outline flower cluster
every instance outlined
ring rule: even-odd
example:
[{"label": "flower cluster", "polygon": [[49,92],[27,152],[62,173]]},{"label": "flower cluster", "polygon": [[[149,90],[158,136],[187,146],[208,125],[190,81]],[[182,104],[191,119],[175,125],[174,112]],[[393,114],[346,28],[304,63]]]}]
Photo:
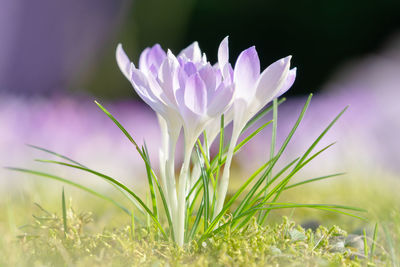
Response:
[{"label": "flower cluster", "polygon": [[[195,143],[202,133],[206,132],[210,143],[214,140],[220,130],[220,117],[225,114],[225,124],[233,122],[233,130],[226,158],[225,168],[219,183],[214,216],[221,211],[227,191],[229,180],[229,171],[235,147],[241,132],[249,120],[268,103],[288,90],[294,82],[296,74],[296,69],[290,69],[290,56],[280,59],[272,64],[260,73],[260,63],[255,47],[251,47],[241,52],[233,68],[229,61],[228,36],[221,43],[218,50],[218,62],[213,65],[207,61],[206,55],[202,53],[197,42],[184,49],[176,57],[169,49],[166,53],[158,44],[144,50],[140,56],[138,69],[128,58],[121,45],[117,47],[116,55],[118,64],[122,72],[131,83],[138,95],[157,113],[163,137],[163,144],[160,150],[160,170],[162,186],[167,194],[167,201],[173,222],[175,238],[178,244],[183,244],[186,204],[186,196],[191,189],[189,164]],[[176,141],[183,128],[185,146],[184,159],[178,181],[178,193],[175,184],[175,176],[174,163]]]}]

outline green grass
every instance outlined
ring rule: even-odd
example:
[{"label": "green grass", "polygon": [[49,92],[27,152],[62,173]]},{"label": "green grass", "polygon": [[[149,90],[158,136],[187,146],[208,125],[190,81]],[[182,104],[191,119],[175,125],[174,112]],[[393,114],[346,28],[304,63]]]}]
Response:
[{"label": "green grass", "polygon": [[[265,227],[257,226],[256,217],[243,229],[237,230],[227,227],[216,234],[200,243],[192,242],[181,249],[170,242],[159,240],[156,229],[136,224],[136,229],[132,233],[132,220],[123,210],[116,208],[113,204],[67,185],[64,189],[64,201],[62,185],[56,182],[44,185],[39,180],[27,189],[21,188],[3,195],[0,199],[0,221],[0,266],[61,266],[65,265],[86,266],[90,265],[101,266],[165,266],[167,263],[172,266],[277,266],[367,266],[394,266],[399,262],[400,240],[400,198],[395,190],[400,184],[398,177],[367,176],[352,174],[289,190],[283,195],[281,201],[294,201],[298,203],[331,203],[352,205],[368,209],[367,222],[335,213],[298,208],[289,210],[276,210],[269,215],[268,223]],[[303,229],[300,224],[316,219],[322,225],[315,231]],[[231,193],[236,192],[234,182]]]}]

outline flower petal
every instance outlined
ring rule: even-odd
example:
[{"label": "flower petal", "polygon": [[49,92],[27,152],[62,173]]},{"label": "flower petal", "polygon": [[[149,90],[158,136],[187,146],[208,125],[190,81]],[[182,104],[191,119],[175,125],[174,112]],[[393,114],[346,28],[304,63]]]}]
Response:
[{"label": "flower petal", "polygon": [[261,75],[257,83],[255,100],[262,105],[261,108],[275,97],[278,93],[282,87],[285,82],[289,72],[291,55],[277,61],[273,63],[264,70]]},{"label": "flower petal", "polygon": [[139,64],[138,62],[139,68],[142,72],[147,73],[148,71],[149,65],[148,67],[147,60],[148,54],[150,50],[150,48],[148,47],[145,49],[144,49],[140,55],[139,60]]},{"label": "flower petal", "polygon": [[157,71],[166,57],[167,56],[165,52],[161,47],[159,44],[155,44],[150,50],[148,53],[147,57],[147,61],[148,67],[152,66],[153,65]]},{"label": "flower petal", "polygon": [[157,112],[162,113],[164,112],[164,108],[162,107],[160,102],[158,101],[158,97],[153,93],[151,89],[148,81],[146,76],[142,71],[137,69],[132,66],[131,71],[131,82],[135,90],[145,103],[147,103],[151,108]]},{"label": "flower petal", "polygon": [[175,90],[177,90],[179,85],[177,81],[177,73],[179,65],[178,61],[177,60],[170,50],[168,50],[167,54],[167,58],[165,58],[159,69],[157,77],[157,80],[161,88],[163,88],[163,91],[168,98],[170,102],[176,105],[175,94]]},{"label": "flower petal", "polygon": [[149,48],[149,47],[144,50],[141,54],[139,60],[139,69],[145,73],[157,73],[158,70],[162,63],[166,57],[166,54],[159,44],[155,44],[153,47]]},{"label": "flower petal", "polygon": [[116,57],[117,63],[121,71],[128,80],[130,80],[130,68],[131,62],[122,47],[122,44],[118,44],[116,51]]},{"label": "flower petal", "polygon": [[296,76],[297,68],[292,68],[294,69],[289,70],[289,72],[285,82],[283,84],[280,90],[276,96],[277,97],[279,97],[287,91],[293,84],[295,80]]},{"label": "flower petal", "polygon": [[179,57],[181,56],[186,58],[193,62],[201,62],[202,58],[202,55],[198,42],[194,42],[186,48],[182,50],[178,56]]},{"label": "flower petal", "polygon": [[218,65],[219,65],[222,70],[229,61],[229,53],[228,40],[228,36],[226,36],[221,42],[218,49]]},{"label": "flower petal", "polygon": [[260,64],[258,56],[254,46],[243,51],[239,56],[236,62],[234,69],[234,82],[236,86],[236,97],[241,98],[247,100],[251,100],[254,96],[254,92],[256,87],[256,83],[259,77],[260,73]]},{"label": "flower petal", "polygon": [[213,92],[215,91],[217,86],[217,82],[221,80],[220,75],[221,77],[221,75],[218,69],[213,68],[210,64],[211,63],[207,63],[207,65],[206,65],[199,70],[198,72],[201,78],[204,82],[207,90],[209,92]]},{"label": "flower petal", "polygon": [[232,102],[232,100],[234,92],[234,86],[232,85],[225,87],[224,84],[221,84],[211,97],[211,101],[207,107],[207,114],[211,117],[215,117],[215,116],[219,118],[230,106]]},{"label": "flower petal", "polygon": [[207,94],[206,87],[203,81],[199,75],[200,74],[196,73],[188,78],[185,85],[184,100],[186,108],[187,107],[192,111],[197,114],[201,115],[205,113],[207,104]]},{"label": "flower petal", "polygon": [[196,65],[195,64],[191,62],[188,62],[184,64],[183,68],[185,72],[188,76],[190,76],[196,73],[197,71]]}]

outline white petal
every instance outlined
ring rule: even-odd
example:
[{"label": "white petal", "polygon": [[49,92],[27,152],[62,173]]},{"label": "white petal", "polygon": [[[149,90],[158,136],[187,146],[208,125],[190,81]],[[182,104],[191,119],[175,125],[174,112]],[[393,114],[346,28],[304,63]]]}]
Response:
[{"label": "white petal", "polygon": [[159,113],[165,113],[165,108],[163,107],[163,103],[159,102],[159,97],[154,94],[152,90],[146,75],[141,71],[137,69],[133,68],[131,71],[131,82],[135,90],[145,103],[149,105],[152,109]]},{"label": "white petal", "polygon": [[179,64],[176,59],[168,56],[169,57],[165,58],[159,69],[158,74],[157,80],[165,95],[173,105],[176,105],[175,94],[177,83],[176,79],[178,70]]},{"label": "white petal", "polygon": [[149,67],[147,63],[148,54],[150,50],[150,48],[148,47],[145,49],[144,49],[140,55],[139,60],[139,68],[142,72],[147,73],[149,71]]},{"label": "white petal", "polygon": [[256,96],[255,100],[258,106],[253,108],[258,108],[260,109],[275,97],[278,93],[282,86],[285,82],[289,72],[291,55],[277,61],[272,64],[265,69],[262,73],[257,83]]},{"label": "white petal", "polygon": [[225,87],[222,83],[213,95],[211,103],[208,105],[207,110],[207,114],[211,117],[218,117],[227,110],[232,102],[232,99],[234,91],[234,86],[232,85]]},{"label": "white petal", "polygon": [[290,70],[286,79],[286,80],[282,86],[280,90],[276,96],[277,97],[279,97],[287,91],[293,84],[295,80],[296,76],[297,68],[294,68]]},{"label": "white petal", "polygon": [[131,62],[125,52],[122,47],[122,44],[118,44],[116,51],[116,57],[117,63],[121,71],[128,80],[130,80],[130,68]]},{"label": "white petal", "polygon": [[182,50],[178,56],[178,57],[181,56],[185,57],[193,62],[201,62],[202,58],[202,54],[198,43],[197,41],[195,42],[194,42],[186,48]]},{"label": "white petal", "polygon": [[260,73],[260,65],[258,56],[255,47],[250,47],[242,52],[239,56],[236,62],[234,69],[234,82],[236,86],[235,92],[236,96],[234,97],[243,99],[248,102],[252,100],[254,96],[257,81],[259,77]]},{"label": "white petal", "polygon": [[224,67],[229,61],[229,53],[228,40],[228,36],[226,36],[222,41],[219,46],[218,51],[218,63],[221,69],[221,71]]}]

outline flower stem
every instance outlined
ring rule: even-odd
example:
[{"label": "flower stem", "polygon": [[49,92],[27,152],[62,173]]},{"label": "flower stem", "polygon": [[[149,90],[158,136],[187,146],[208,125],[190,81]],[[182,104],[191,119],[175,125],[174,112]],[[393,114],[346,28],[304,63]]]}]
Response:
[{"label": "flower stem", "polygon": [[177,233],[176,241],[179,246],[183,246],[184,241],[185,225],[186,203],[186,184],[188,180],[190,162],[192,149],[194,145],[194,142],[188,142],[185,139],[185,147],[184,160],[181,171],[179,179],[179,184],[178,193],[179,191],[178,200],[178,217],[177,215],[178,220],[177,229],[176,233]]},{"label": "flower stem", "polygon": [[221,212],[225,199],[226,196],[229,183],[230,172],[230,168],[232,161],[233,156],[237,141],[238,141],[240,133],[240,131],[236,130],[234,125],[234,127],[230,143],[224,168],[223,174],[220,180],[220,184],[219,184],[217,197],[216,204],[213,217],[214,218]]},{"label": "flower stem", "polygon": [[175,239],[176,241],[177,236],[177,232],[175,229],[177,229],[178,225],[177,215],[178,211],[178,198],[176,193],[175,176],[175,152],[176,144],[178,140],[179,133],[173,132],[169,132],[168,149],[168,155],[165,162],[166,185],[169,202],[170,207],[169,208],[172,219],[172,223],[174,227]]}]

